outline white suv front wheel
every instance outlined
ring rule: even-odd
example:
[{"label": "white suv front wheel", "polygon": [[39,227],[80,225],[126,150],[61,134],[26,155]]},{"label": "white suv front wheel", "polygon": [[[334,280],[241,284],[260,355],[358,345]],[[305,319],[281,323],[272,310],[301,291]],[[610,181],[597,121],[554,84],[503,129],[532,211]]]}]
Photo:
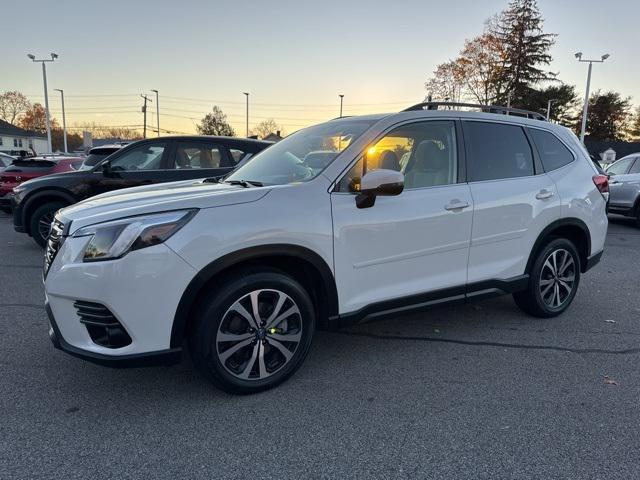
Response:
[{"label": "white suv front wheel", "polygon": [[281,272],[272,270],[261,270],[244,272],[222,279],[223,285],[210,295],[200,308],[190,336],[190,349],[194,362],[217,386],[226,391],[236,393],[252,393],[272,388],[285,380],[299,368],[308,353],[315,327],[315,316],[312,302],[307,292],[296,280]]},{"label": "white suv front wheel", "polygon": [[529,284],[526,290],[514,294],[514,299],[517,305],[525,312],[538,317],[547,318],[557,316],[566,310],[574,299],[580,281],[580,260],[579,255],[573,243],[566,238],[557,238],[550,241],[538,254],[531,270]]}]

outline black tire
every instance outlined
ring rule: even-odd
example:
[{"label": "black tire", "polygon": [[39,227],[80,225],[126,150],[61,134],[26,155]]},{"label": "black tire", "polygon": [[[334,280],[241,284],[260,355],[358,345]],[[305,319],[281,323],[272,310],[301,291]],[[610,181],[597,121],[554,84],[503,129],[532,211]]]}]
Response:
[{"label": "black tire", "polygon": [[[200,305],[189,333],[189,346],[194,365],[219,388],[230,393],[247,394],[254,393],[272,388],[288,379],[302,364],[309,351],[316,323],[312,300],[302,285],[288,275],[275,270],[257,270],[253,269],[236,273],[221,280],[220,285]],[[263,323],[273,315],[273,322],[284,313],[297,309],[297,313],[286,316],[271,328],[267,324],[255,329],[252,300],[256,291],[259,316]],[[246,308],[245,312],[250,318],[238,313],[242,308]],[[299,338],[293,342],[283,340],[283,338]],[[235,352],[226,358],[223,357],[235,348]],[[232,335],[234,340],[224,341]],[[237,347],[249,341],[248,345]],[[282,304],[277,303],[285,297]],[[284,324],[286,331],[280,328]]]},{"label": "black tire", "polygon": [[636,210],[635,224],[637,228],[640,228],[640,205]]},{"label": "black tire", "polygon": [[[541,318],[551,318],[559,315],[567,309],[573,300],[579,286],[581,265],[579,255],[576,248],[572,242],[564,238],[556,238],[551,240],[538,252],[530,272],[529,284],[526,290],[518,292],[513,295],[516,304],[526,313]],[[553,256],[555,252],[556,266],[553,266]]]},{"label": "black tire", "polygon": [[30,233],[35,242],[39,245],[44,248],[46,245],[48,234],[48,228],[45,234],[44,225],[48,221],[49,225],[57,211],[67,205],[62,202],[58,202],[54,201],[45,203],[38,207],[33,213],[29,221]]}]

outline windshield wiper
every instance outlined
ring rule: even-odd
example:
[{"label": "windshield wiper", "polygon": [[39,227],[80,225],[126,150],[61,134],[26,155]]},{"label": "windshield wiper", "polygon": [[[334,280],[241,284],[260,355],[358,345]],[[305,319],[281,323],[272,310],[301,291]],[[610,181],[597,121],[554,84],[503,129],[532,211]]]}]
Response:
[{"label": "windshield wiper", "polygon": [[221,177],[208,177],[203,180],[204,183],[220,183],[221,181]]},{"label": "windshield wiper", "polygon": [[248,180],[225,180],[224,183],[227,183],[233,185],[238,185],[242,186],[246,188],[255,187],[262,187],[263,185],[261,182]]}]

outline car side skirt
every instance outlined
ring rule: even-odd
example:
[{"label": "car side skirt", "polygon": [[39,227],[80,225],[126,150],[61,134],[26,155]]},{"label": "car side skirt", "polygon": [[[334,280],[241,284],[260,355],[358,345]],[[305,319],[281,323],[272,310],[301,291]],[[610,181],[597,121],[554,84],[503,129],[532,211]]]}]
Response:
[{"label": "car side skirt", "polygon": [[529,281],[529,274],[522,275],[503,280],[491,280],[478,282],[464,286],[453,287],[370,304],[357,311],[330,317],[329,325],[332,330],[352,325],[386,318],[401,314],[424,311],[440,306],[466,303],[521,291],[527,288]]}]

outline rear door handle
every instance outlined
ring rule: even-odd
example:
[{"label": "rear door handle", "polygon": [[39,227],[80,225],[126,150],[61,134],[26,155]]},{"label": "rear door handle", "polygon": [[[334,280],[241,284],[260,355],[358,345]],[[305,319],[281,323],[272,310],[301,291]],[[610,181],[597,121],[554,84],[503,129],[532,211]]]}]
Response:
[{"label": "rear door handle", "polygon": [[554,192],[546,189],[541,189],[536,195],[536,199],[543,200],[543,199],[547,199],[553,196],[554,194]]},{"label": "rear door handle", "polygon": [[454,210],[461,210],[470,206],[468,202],[463,202],[459,200],[455,199],[448,204],[444,206],[445,210],[451,211]]}]

